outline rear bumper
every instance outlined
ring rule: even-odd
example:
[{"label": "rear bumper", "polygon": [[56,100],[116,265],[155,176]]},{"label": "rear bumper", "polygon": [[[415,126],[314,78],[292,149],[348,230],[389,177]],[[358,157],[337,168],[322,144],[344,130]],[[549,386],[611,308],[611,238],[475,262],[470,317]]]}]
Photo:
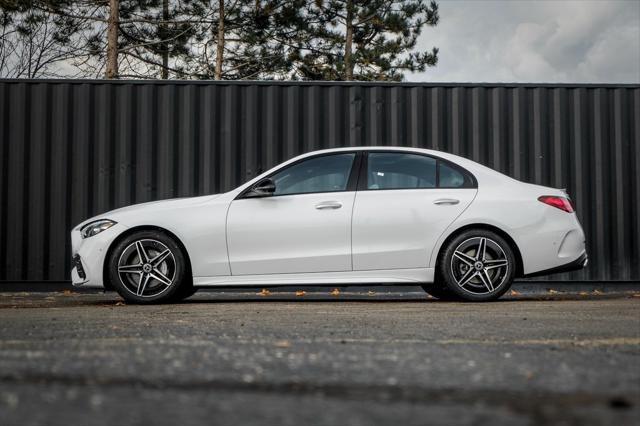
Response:
[{"label": "rear bumper", "polygon": [[527,278],[540,276],[559,273],[568,272],[582,269],[587,266],[588,262],[588,256],[586,252],[583,252],[583,254],[573,261],[559,266],[544,270],[528,274],[523,275],[524,278]]}]

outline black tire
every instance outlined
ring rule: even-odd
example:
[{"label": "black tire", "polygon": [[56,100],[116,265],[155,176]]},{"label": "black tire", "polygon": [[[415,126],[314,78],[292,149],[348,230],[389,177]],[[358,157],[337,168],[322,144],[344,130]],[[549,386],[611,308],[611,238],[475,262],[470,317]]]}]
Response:
[{"label": "black tire", "polygon": [[128,303],[143,304],[154,304],[178,301],[192,294],[192,282],[186,257],[181,248],[174,239],[162,232],[153,230],[144,230],[132,234],[117,243],[111,252],[108,262],[108,275],[111,285]]},{"label": "black tire", "polygon": [[193,286],[192,282],[188,282],[190,283],[184,283],[176,294],[174,298],[175,301],[181,301],[190,297],[196,293],[197,292],[197,288]]},{"label": "black tire", "polygon": [[442,301],[455,301],[460,299],[443,285],[441,278],[437,277],[436,278],[435,282],[421,286],[426,293],[435,298]]},{"label": "black tire", "polygon": [[[441,281],[450,293],[462,300],[478,302],[495,300],[508,291],[512,284],[516,270],[516,263],[515,256],[511,247],[501,236],[491,231],[480,229],[471,229],[461,233],[454,238],[441,250],[438,260],[437,274],[441,277]],[[481,249],[484,242],[484,251]]]}]

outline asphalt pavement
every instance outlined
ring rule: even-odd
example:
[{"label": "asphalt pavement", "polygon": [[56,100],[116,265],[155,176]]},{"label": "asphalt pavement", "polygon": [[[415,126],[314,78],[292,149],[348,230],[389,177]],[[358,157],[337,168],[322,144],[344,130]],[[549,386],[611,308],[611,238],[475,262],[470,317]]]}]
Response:
[{"label": "asphalt pavement", "polygon": [[497,302],[483,304],[440,302],[416,291],[402,294],[371,290],[297,293],[293,289],[284,292],[248,290],[232,292],[200,293],[182,304],[151,306],[126,305],[113,293],[0,293],[0,425],[183,425],[198,424],[297,425],[549,424],[588,425],[593,424],[640,425],[640,292],[607,294],[597,291],[578,293],[513,294]]}]

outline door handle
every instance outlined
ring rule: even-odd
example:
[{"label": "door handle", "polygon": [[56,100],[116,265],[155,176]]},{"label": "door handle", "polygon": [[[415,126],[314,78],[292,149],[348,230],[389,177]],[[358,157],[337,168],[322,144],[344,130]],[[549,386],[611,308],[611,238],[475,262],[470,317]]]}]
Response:
[{"label": "door handle", "polygon": [[443,198],[441,199],[437,199],[433,201],[434,204],[441,205],[454,205],[459,203],[459,199]]},{"label": "door handle", "polygon": [[338,209],[342,207],[342,203],[335,201],[325,201],[327,202],[322,202],[316,205],[315,208],[319,210],[330,209]]}]

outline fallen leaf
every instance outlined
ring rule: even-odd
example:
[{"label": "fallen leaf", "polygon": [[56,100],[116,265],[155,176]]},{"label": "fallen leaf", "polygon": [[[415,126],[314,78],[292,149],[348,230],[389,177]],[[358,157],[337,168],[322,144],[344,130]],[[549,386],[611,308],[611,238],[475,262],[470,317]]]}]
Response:
[{"label": "fallen leaf", "polygon": [[63,295],[71,295],[75,293],[72,290],[66,289],[64,290],[63,291]]},{"label": "fallen leaf", "polygon": [[121,301],[119,301],[115,303],[115,306],[125,306],[125,303]]},{"label": "fallen leaf", "polygon": [[594,289],[592,293],[592,294],[597,295],[602,295],[605,293],[597,289]]},{"label": "fallen leaf", "polygon": [[548,289],[548,293],[551,294],[559,294],[560,292],[556,290],[552,289]]},{"label": "fallen leaf", "polygon": [[521,293],[517,291],[512,289],[510,292],[510,295],[513,296],[517,296],[521,295]]},{"label": "fallen leaf", "polygon": [[335,288],[329,293],[334,296],[338,296],[340,294],[340,290],[337,288]]},{"label": "fallen leaf", "polygon": [[306,294],[306,292],[302,290],[297,290],[296,292],[296,296],[305,296]]},{"label": "fallen leaf", "polygon": [[579,295],[584,296],[588,296],[589,294],[589,293],[585,291],[581,291],[580,293],[579,291]]},{"label": "fallen leaf", "polygon": [[263,288],[260,293],[257,293],[262,296],[267,296],[271,294],[271,293],[268,289],[264,288]]},{"label": "fallen leaf", "polygon": [[282,340],[275,342],[275,346],[281,348],[287,348],[291,346],[290,342],[286,340]]},{"label": "fallen leaf", "polygon": [[377,293],[374,291],[368,291],[368,295],[371,296],[373,296]]}]

